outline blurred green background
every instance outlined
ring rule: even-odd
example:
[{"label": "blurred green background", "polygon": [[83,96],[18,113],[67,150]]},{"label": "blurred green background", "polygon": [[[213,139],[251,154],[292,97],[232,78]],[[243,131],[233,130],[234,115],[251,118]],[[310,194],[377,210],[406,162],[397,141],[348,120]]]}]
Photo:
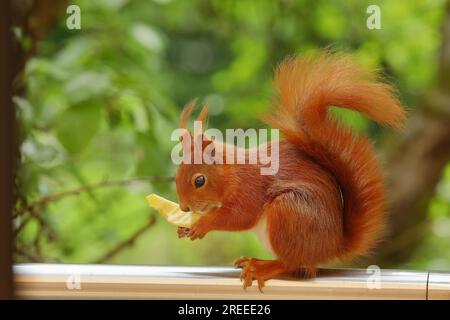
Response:
[{"label": "blurred green background", "polygon": [[[306,53],[325,47],[352,52],[361,63],[380,68],[384,76],[398,87],[402,102],[412,111],[419,107],[422,95],[434,84],[438,67],[438,52],[442,43],[441,26],[445,12],[445,2],[440,0],[428,1],[263,1],[101,0],[95,1],[80,0],[72,2],[81,7],[81,30],[67,30],[65,6],[41,38],[31,39],[17,29],[17,37],[26,51],[34,45],[34,52],[27,57],[21,76],[24,91],[14,98],[20,123],[20,158],[17,209],[43,197],[104,181],[149,176],[173,176],[177,169],[170,161],[170,151],[174,144],[170,139],[182,106],[195,97],[211,103],[209,126],[219,128],[257,128],[263,126],[256,115],[269,107],[272,95],[272,75],[275,65],[288,55]],[[130,184],[98,188],[46,203],[15,218],[15,226],[21,226],[16,241],[16,261],[54,261],[72,263],[104,262],[133,264],[224,265],[243,255],[269,257],[253,234],[212,232],[203,240],[194,242],[176,237],[176,228],[157,216],[157,223],[108,259],[101,258],[145,225],[153,212],[146,206],[145,195],[154,192],[176,201],[175,185],[170,182],[135,181]],[[427,232],[409,259],[395,266],[422,269],[450,269],[450,168],[448,164],[427,208]],[[386,131],[352,112],[339,112],[340,117],[355,129],[372,137],[381,153],[387,153],[399,134]],[[366,7],[377,3],[382,11],[382,30],[368,30]]]}]

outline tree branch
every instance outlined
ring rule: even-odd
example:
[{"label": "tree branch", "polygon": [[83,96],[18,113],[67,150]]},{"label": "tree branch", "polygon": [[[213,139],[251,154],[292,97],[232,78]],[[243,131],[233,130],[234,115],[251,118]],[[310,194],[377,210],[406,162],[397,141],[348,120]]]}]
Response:
[{"label": "tree branch", "polygon": [[125,185],[129,185],[135,182],[144,181],[148,181],[152,182],[159,181],[174,181],[174,177],[150,176],[145,177],[141,177],[128,179],[114,180],[103,181],[95,184],[87,185],[71,190],[53,194],[39,199],[32,202],[24,205],[18,208],[13,214],[13,219],[19,216],[28,211],[32,212],[33,209],[46,206],[50,202],[56,201],[69,196],[77,195],[83,192],[87,192],[95,189],[114,186]]},{"label": "tree branch", "polygon": [[[45,260],[41,257],[39,244],[42,232],[46,231],[51,238],[54,234],[52,229],[40,215],[38,209],[46,206],[50,202],[56,201],[69,196],[77,195],[83,192],[87,192],[95,189],[114,186],[127,185],[140,181],[174,181],[174,177],[150,176],[146,177],[141,177],[126,179],[104,181],[97,183],[80,187],[75,189],[53,194],[39,199],[27,204],[26,203],[22,206],[14,213],[13,218],[19,218],[24,212],[29,212],[29,214],[14,231],[14,235],[17,236],[30,221],[34,219],[38,221],[41,230],[32,245],[34,249],[35,255],[29,252],[15,246],[14,251],[17,254],[33,262]],[[101,263],[110,259],[127,247],[132,245],[139,236],[140,236],[154,224],[156,220],[152,215],[147,224],[146,224],[132,235],[126,240],[120,243],[101,258],[98,259],[97,263]]]},{"label": "tree branch", "polygon": [[153,215],[151,216],[147,224],[146,224],[142,227],[139,229],[127,239],[120,243],[115,247],[108,252],[103,256],[95,261],[94,263],[96,264],[100,264],[104,263],[109,260],[115,256],[120,252],[126,248],[133,245],[138,238],[146,231],[152,227],[155,224],[156,220]]}]

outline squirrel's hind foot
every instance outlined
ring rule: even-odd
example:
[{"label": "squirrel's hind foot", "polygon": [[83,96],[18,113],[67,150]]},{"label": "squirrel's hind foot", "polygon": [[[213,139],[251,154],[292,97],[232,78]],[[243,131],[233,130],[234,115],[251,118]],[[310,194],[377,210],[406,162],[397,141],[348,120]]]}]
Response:
[{"label": "squirrel's hind foot", "polygon": [[242,268],[240,279],[243,283],[243,288],[245,289],[251,286],[254,279],[256,279],[258,283],[258,288],[262,293],[262,289],[265,285],[265,281],[274,276],[285,272],[285,269],[282,265],[278,260],[262,260],[254,258],[242,257],[233,262],[236,268]]}]

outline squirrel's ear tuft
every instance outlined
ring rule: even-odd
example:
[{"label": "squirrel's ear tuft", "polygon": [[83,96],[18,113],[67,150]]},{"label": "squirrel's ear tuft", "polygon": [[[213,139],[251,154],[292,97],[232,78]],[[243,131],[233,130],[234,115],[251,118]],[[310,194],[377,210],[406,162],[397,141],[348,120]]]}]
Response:
[{"label": "squirrel's ear tuft", "polygon": [[203,125],[202,128],[204,131],[207,127],[207,118],[209,107],[209,103],[207,102],[203,105],[202,109],[197,118],[197,121],[201,121]]},{"label": "squirrel's ear tuft", "polygon": [[197,103],[198,99],[199,98],[195,98],[195,99],[188,103],[183,109],[180,116],[179,124],[179,128],[182,128],[187,129],[187,126],[189,118],[193,111]]}]

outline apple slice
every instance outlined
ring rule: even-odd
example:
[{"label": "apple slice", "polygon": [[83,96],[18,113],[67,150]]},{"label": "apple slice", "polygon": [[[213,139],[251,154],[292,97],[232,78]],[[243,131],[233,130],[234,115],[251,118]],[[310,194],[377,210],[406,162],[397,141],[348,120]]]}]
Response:
[{"label": "apple slice", "polygon": [[148,205],[153,208],[157,210],[160,214],[164,216],[167,221],[172,224],[182,227],[189,228],[197,221],[200,216],[200,213],[190,212],[186,212],[182,211],[177,203],[173,202],[155,194],[149,194],[146,198]]}]

